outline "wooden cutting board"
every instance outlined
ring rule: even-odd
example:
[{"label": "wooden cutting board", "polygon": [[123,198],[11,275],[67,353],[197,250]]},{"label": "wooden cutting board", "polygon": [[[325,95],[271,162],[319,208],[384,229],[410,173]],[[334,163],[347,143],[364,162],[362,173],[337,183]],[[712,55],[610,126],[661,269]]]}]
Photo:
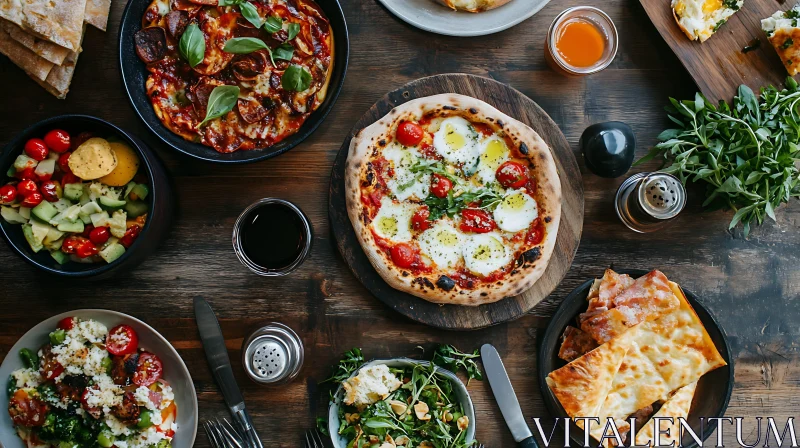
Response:
[{"label": "wooden cutting board", "polygon": [[[376,297],[395,310],[413,320],[439,328],[464,330],[482,328],[519,318],[529,311],[556,288],[568,271],[579,245],[583,225],[584,203],[582,179],[576,159],[565,137],[553,120],[532,100],[517,90],[491,79],[465,74],[447,74],[418,79],[386,95],[371,107],[360,119],[342,145],[332,168],[329,197],[329,213],[331,230],[343,259],[360,282]],[[562,191],[562,214],[555,249],[545,272],[532,288],[518,296],[507,298],[494,303],[476,307],[434,304],[392,288],[384,281],[370,263],[362,249],[348,217],[345,196],[345,166],[351,139],[355,133],[377,121],[395,107],[410,100],[442,93],[457,93],[474,97],[489,103],[508,115],[521,121],[536,130],[550,147],[560,176]]]},{"label": "wooden cutting board", "polygon": [[[739,85],[744,84],[756,91],[766,85],[782,86],[788,74],[778,56],[760,26],[761,19],[768,17],[778,10],[788,10],[795,4],[795,0],[746,0],[741,10],[737,12],[710,38],[704,42],[692,41],[681,31],[673,17],[670,0],[639,0],[649,17],[667,43],[696,82],[700,91],[713,103],[721,99],[729,102],[735,94]],[[760,47],[745,54],[742,50],[755,39],[760,40]]]}]

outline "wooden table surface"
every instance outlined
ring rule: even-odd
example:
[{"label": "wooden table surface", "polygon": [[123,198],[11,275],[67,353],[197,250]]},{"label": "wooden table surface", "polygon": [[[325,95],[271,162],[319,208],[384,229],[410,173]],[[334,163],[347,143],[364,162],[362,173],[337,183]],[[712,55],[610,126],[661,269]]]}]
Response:
[{"label": "wooden table surface", "polygon": [[[586,196],[583,238],[572,268],[558,289],[526,316],[514,322],[475,332],[444,332],[416,324],[395,313],[367,293],[346,268],[338,254],[326,220],[329,171],[340,144],[355,121],[382,95],[415,78],[439,73],[462,72],[486,76],[512,85],[540,104],[563,130],[576,154],[579,135],[589,124],[610,120],[625,120],[636,132],[641,156],[668,124],[662,109],[669,96],[692,98],[696,87],[652,26],[637,0],[607,0],[599,4],[615,21],[621,35],[619,53],[611,67],[595,76],[567,80],[546,67],[542,49],[546,31],[556,14],[581,0],[554,0],[532,18],[510,30],[487,37],[467,38],[442,37],[414,29],[394,18],[374,0],[343,0],[352,42],[350,67],[340,99],[324,124],[303,145],[275,159],[246,166],[222,167],[181,158],[149,133],[135,115],[123,92],[117,61],[117,28],[125,2],[115,0],[106,34],[89,27],[69,97],[63,102],[51,97],[4,58],[0,58],[0,84],[5,85],[0,116],[0,143],[35,121],[63,113],[85,113],[105,118],[142,137],[164,158],[175,180],[180,204],[173,232],[157,253],[136,269],[108,281],[71,283],[41,275],[0,244],[0,359],[23,333],[48,316],[79,308],[110,308],[144,319],[172,342],[189,366],[199,398],[201,419],[226,414],[221,395],[211,377],[197,333],[191,299],[199,294],[207,298],[219,315],[232,360],[239,359],[242,340],[255,328],[270,321],[282,321],[298,331],[306,346],[306,361],[299,380],[274,390],[249,383],[239,362],[233,366],[256,426],[267,447],[300,447],[301,432],[314,426],[315,417],[324,415],[328,389],[318,386],[344,351],[360,345],[368,358],[414,355],[439,343],[452,343],[467,351],[491,341],[504,358],[525,415],[547,417],[536,379],[537,343],[555,308],[571,289],[609,267],[657,268],[701,297],[727,330],[736,360],[736,385],[727,415],[788,417],[800,415],[800,268],[800,203],[779,209],[777,223],[768,222],[744,240],[739,231],[727,232],[730,213],[701,211],[703,188],[691,188],[689,205],[674,226],[657,234],[639,235],[624,228],[613,213],[612,198],[621,179],[607,180],[590,174],[580,160]],[[312,256],[296,273],[280,279],[256,277],[238,262],[231,247],[231,230],[238,213],[254,200],[272,195],[294,201],[312,218],[315,234]],[[514,446],[486,382],[473,382],[470,388],[477,410],[478,438],[491,448]],[[207,446],[205,434],[198,434],[197,446]],[[755,428],[753,420],[745,424],[746,434]]]}]

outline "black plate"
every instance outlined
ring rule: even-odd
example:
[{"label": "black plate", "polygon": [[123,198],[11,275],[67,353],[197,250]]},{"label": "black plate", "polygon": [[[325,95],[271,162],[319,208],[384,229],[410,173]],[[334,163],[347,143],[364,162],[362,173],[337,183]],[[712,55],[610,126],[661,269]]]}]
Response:
[{"label": "black plate", "polygon": [[117,137],[129,145],[138,154],[140,161],[140,169],[147,175],[150,192],[147,199],[150,209],[145,226],[134,244],[118,259],[110,264],[103,263],[85,264],[70,262],[60,266],[45,249],[35,254],[24,238],[21,225],[11,224],[0,218],[0,234],[17,254],[29,263],[43,271],[63,277],[80,278],[93,277],[98,279],[107,277],[117,271],[135,266],[154,251],[166,235],[171,225],[175,202],[172,189],[167,172],[155,153],[135,137],[112,124],[99,118],[83,115],[63,115],[50,118],[36,123],[19,134],[7,144],[0,155],[0,185],[5,185],[9,180],[6,174],[18,155],[22,153],[25,142],[34,137],[42,138],[46,132],[55,128],[62,129],[74,136],[81,132],[90,131],[102,137]]},{"label": "black plate", "polygon": [[[708,311],[691,291],[683,289],[689,303],[697,314],[722,357],[729,364],[712,371],[702,376],[698,384],[687,421],[695,432],[700,435],[700,417],[722,417],[729,403],[734,383],[734,367],[727,335],[714,316]],[[546,378],[549,373],[567,364],[558,357],[561,336],[566,327],[574,323],[578,315],[586,311],[588,303],[586,298],[594,279],[587,281],[570,293],[564,300],[553,317],[540,344],[538,360],[538,379],[546,407],[553,417],[567,417],[566,413],[546,383]],[[580,447],[583,443],[583,431],[572,422],[570,433],[573,441]],[[618,270],[617,272],[637,278],[649,272],[644,270]],[[716,427],[716,422],[706,425],[703,440],[707,438]],[[683,447],[697,447],[690,435],[689,435],[685,435]]]},{"label": "black plate", "polygon": [[145,83],[149,74],[144,63],[136,55],[134,43],[134,34],[141,29],[142,17],[152,0],[130,0],[123,13],[119,34],[119,54],[122,79],[128,96],[135,110],[150,130],[171,147],[193,158],[216,163],[250,163],[274,157],[287,151],[298,145],[313,133],[324,120],[335,104],[343,84],[349,59],[349,37],[344,14],[338,0],[315,0],[329,20],[333,31],[334,39],[334,56],[333,71],[325,100],[316,111],[311,114],[297,132],[273,146],[267,148],[229,153],[219,153],[214,148],[197,143],[190,142],[166,128],[156,115],[145,89]]}]

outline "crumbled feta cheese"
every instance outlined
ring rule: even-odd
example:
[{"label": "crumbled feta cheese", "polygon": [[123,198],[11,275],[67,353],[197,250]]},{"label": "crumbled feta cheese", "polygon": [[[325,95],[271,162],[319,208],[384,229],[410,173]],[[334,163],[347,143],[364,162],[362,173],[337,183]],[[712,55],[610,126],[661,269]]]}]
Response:
[{"label": "crumbled feta cheese", "polygon": [[167,385],[161,382],[161,388],[162,400],[160,408],[163,409],[167,408],[171,404],[173,403],[175,399],[173,390],[172,390],[171,386]]},{"label": "crumbled feta cheese", "polygon": [[12,372],[12,376],[16,382],[16,387],[21,389],[24,388],[34,388],[40,385],[42,381],[41,376],[38,371],[31,369],[20,369]]},{"label": "crumbled feta cheese", "polygon": [[87,406],[92,407],[103,408],[104,412],[109,412],[112,407],[120,405],[123,400],[124,391],[120,386],[116,385],[110,377],[105,374],[93,376],[94,386],[87,389],[86,402]]},{"label": "crumbled feta cheese", "polygon": [[[125,435],[129,435],[133,432],[125,424],[112,415],[106,415],[106,419],[105,422],[109,429],[112,434],[116,436]],[[121,446],[117,442],[117,447]]]},{"label": "crumbled feta cheese", "polygon": [[152,426],[136,434],[125,440],[125,447],[122,447],[119,443],[119,441],[115,441],[115,445],[119,448],[147,448],[157,444],[164,439],[169,440],[169,438],[164,434],[158,431],[155,426]]},{"label": "crumbled feta cheese", "polygon": [[358,375],[342,383],[345,390],[345,404],[350,405],[354,404],[359,407],[369,405],[386,398],[394,391],[400,387],[402,383],[389,369],[385,364],[381,364],[371,366],[361,370]]}]

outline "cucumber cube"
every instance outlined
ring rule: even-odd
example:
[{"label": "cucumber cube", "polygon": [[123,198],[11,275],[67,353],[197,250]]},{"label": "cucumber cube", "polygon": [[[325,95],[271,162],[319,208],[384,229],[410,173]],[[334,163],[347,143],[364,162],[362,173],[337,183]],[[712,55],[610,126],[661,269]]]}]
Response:
[{"label": "cucumber cube", "polygon": [[49,202],[43,201],[31,210],[32,215],[43,222],[49,222],[53,218],[59,213],[55,206]]},{"label": "cucumber cube", "polygon": [[22,227],[24,237],[34,252],[37,253],[43,249],[41,242],[37,242],[34,236],[31,224],[24,224]]},{"label": "cucumber cube", "polygon": [[118,243],[112,243],[104,248],[99,252],[99,256],[108,263],[112,263],[120,257],[125,253],[125,247]]},{"label": "cucumber cube", "polygon": [[83,205],[81,208],[81,214],[88,215],[90,216],[97,213],[100,213],[104,210],[95,202],[87,202],[89,203]]},{"label": "cucumber cube", "polygon": [[75,221],[68,220],[64,220],[58,225],[57,229],[63,232],[78,233],[82,233],[85,228],[84,223],[80,220],[73,220]]},{"label": "cucumber cube", "polygon": [[20,154],[16,159],[14,163],[14,168],[18,171],[22,171],[27,168],[34,168],[39,164],[35,159],[31,158],[24,154]]},{"label": "cucumber cube", "polygon": [[70,260],[68,255],[63,252],[59,250],[54,250],[50,252],[50,254],[55,261],[60,265],[64,265],[65,264]]},{"label": "cucumber cube", "polygon": [[41,178],[48,176],[52,176],[55,170],[56,160],[50,159],[46,159],[43,161],[38,163],[35,170],[35,174]]},{"label": "cucumber cube", "polygon": [[64,236],[64,232],[62,232],[56,229],[51,227],[43,241],[43,244],[49,248],[58,240]]},{"label": "cucumber cube", "polygon": [[53,228],[48,224],[43,223],[33,220],[30,223],[33,236],[34,239],[38,245],[42,245],[44,240],[49,232]]},{"label": "cucumber cube", "polygon": [[123,193],[123,199],[127,200],[129,195],[133,189],[137,184],[135,182],[131,181],[126,185],[124,190]]},{"label": "cucumber cube", "polygon": [[146,203],[142,201],[137,201],[129,200],[126,204],[124,209],[127,213],[129,217],[134,218],[142,215],[148,212],[148,207]]},{"label": "cucumber cube", "polygon": [[4,220],[10,224],[25,224],[29,221],[23,217],[18,211],[11,207],[3,206],[0,209],[0,215]]},{"label": "cucumber cube", "polygon": [[119,210],[125,205],[126,201],[122,200],[118,200],[107,196],[101,196],[98,201],[101,208],[105,210]]},{"label": "cucumber cube", "polygon": [[13,165],[7,170],[6,175],[9,178],[13,178],[17,172],[15,167]]},{"label": "cucumber cube", "polygon": [[73,205],[71,201],[65,198],[62,198],[57,201],[53,203],[53,204],[58,211],[61,212],[65,210]]},{"label": "cucumber cube", "polygon": [[109,225],[110,218],[108,212],[104,211],[103,212],[97,213],[90,216],[92,224],[96,227],[105,227]]},{"label": "cucumber cube", "polygon": [[73,201],[79,201],[83,195],[83,185],[80,183],[74,183],[70,184],[65,184],[63,191],[64,197],[65,197]]},{"label": "cucumber cube", "polygon": [[79,213],[78,219],[82,221],[85,225],[88,225],[92,223],[90,215],[88,215],[81,213],[80,215]]},{"label": "cucumber cube", "polygon": [[20,207],[18,211],[21,216],[27,220],[31,220],[31,208],[25,207]]},{"label": "cucumber cube", "polygon": [[46,249],[50,251],[56,251],[61,250],[65,238],[60,238],[49,243],[47,243],[48,238],[45,238],[45,240],[43,243]]},{"label": "cucumber cube", "polygon": [[143,184],[138,184],[131,190],[130,194],[134,200],[145,200],[149,193],[149,190],[147,186]]}]

